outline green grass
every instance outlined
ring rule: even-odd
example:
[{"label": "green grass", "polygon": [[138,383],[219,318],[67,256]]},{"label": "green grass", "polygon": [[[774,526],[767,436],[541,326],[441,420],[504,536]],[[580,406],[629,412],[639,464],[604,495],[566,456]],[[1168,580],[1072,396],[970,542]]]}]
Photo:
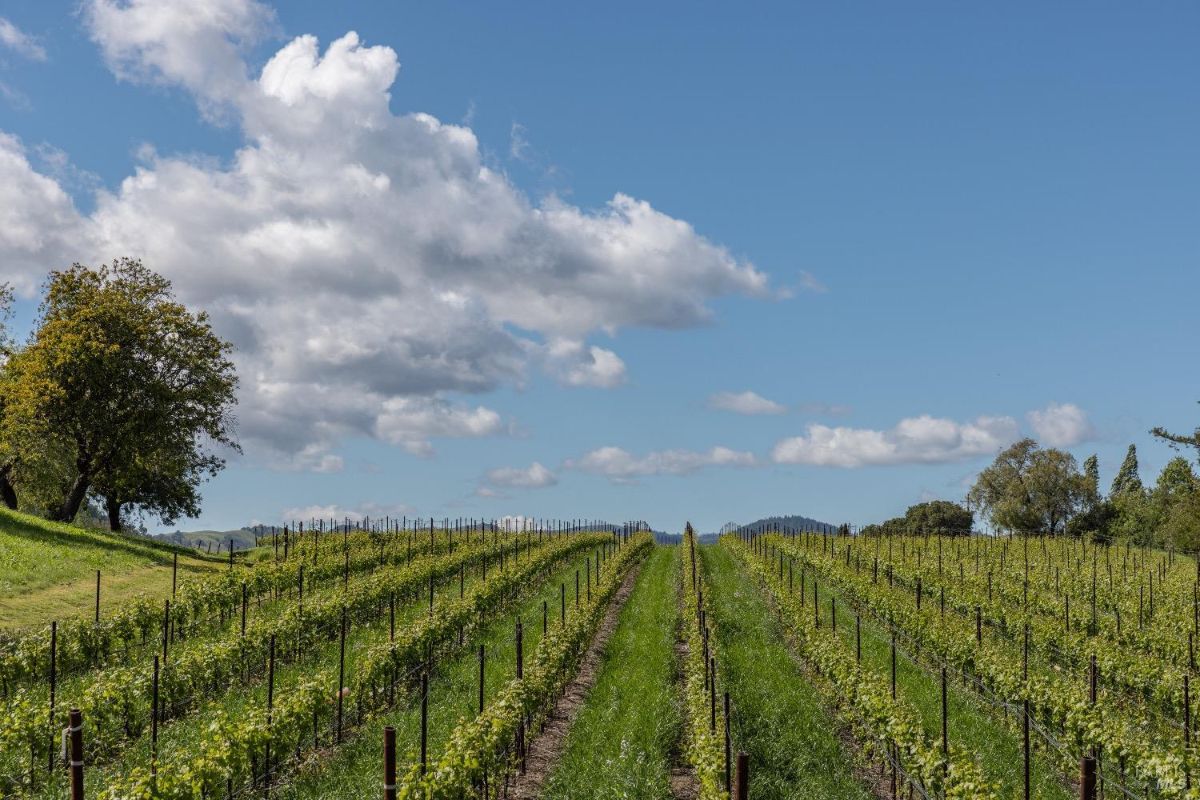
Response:
[{"label": "green grass", "polygon": [[[976,754],[988,780],[999,784],[1002,797],[1021,797],[1023,790],[1023,745],[1020,732],[1005,725],[998,712],[987,712],[988,705],[974,694],[962,688],[951,673],[947,693],[949,741]],[[932,674],[910,660],[898,649],[897,660],[897,693],[918,711],[925,733],[937,742],[941,736],[941,689],[940,674]],[[890,634],[864,615],[862,622],[862,663],[866,668],[890,681],[891,659]],[[1031,794],[1035,798],[1067,800],[1073,795],[1063,784],[1059,771],[1047,759],[1044,752],[1035,752],[1031,778]],[[854,616],[844,598],[838,596],[838,633],[845,639],[847,648],[854,648]],[[830,620],[830,593],[819,584],[823,623]],[[1038,735],[1034,732],[1031,740],[1037,747]]]},{"label": "green grass", "polygon": [[603,654],[598,678],[568,735],[566,747],[541,796],[548,799],[588,798],[670,798],[669,777],[672,752],[682,733],[682,711],[677,688],[674,649],[677,615],[676,576],[679,570],[678,547],[657,547],[646,561]]},{"label": "green grass", "polygon": [[778,798],[807,798],[868,800],[872,795],[853,775],[854,755],[844,750],[836,732],[837,726],[817,689],[811,684],[785,645],[783,629],[761,593],[724,548],[704,545],[700,550],[709,589],[708,597],[721,660],[718,666],[718,688],[729,690],[733,708],[731,725],[734,747],[748,753],[750,768],[750,796],[759,800]]},{"label": "green grass", "polygon": [[170,593],[173,554],[179,552],[180,578],[221,568],[222,559],[202,557],[191,551],[139,536],[115,534],[46,521],[36,517],[0,508],[0,628],[20,627],[92,613],[94,608],[95,572],[101,570],[101,613],[139,592]]}]

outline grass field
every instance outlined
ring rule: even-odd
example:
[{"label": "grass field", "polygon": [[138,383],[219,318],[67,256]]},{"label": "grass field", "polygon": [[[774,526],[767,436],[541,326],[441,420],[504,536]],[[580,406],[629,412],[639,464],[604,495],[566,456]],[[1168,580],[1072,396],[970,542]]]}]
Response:
[{"label": "grass field", "polygon": [[174,547],[140,536],[116,534],[50,522],[25,514],[0,508],[0,628],[20,627],[94,613],[95,571],[101,571],[101,596],[102,612],[134,594],[145,592],[166,596],[170,592],[173,556],[178,552],[180,578],[219,569],[223,563],[218,557],[207,558],[187,549]]}]

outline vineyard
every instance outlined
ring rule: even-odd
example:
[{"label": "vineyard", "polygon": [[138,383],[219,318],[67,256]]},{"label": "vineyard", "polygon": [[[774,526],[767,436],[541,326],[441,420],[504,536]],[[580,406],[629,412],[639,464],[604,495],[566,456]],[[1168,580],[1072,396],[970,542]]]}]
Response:
[{"label": "vineyard", "polygon": [[702,798],[1198,798],[1192,693],[1200,609],[1200,565],[1179,553],[1065,537],[851,535],[779,528],[726,533],[716,544],[699,545],[689,526],[679,545],[657,545],[643,526],[447,524],[401,525],[390,522],[263,530],[255,546],[181,575],[174,555],[150,591],[67,617],[0,633],[0,796],[25,798],[293,798]]}]

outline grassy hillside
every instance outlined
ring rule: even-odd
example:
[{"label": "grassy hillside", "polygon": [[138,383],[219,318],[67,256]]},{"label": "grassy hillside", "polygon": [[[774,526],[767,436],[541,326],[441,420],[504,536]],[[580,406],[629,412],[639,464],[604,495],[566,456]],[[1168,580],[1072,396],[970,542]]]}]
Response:
[{"label": "grassy hillside", "polygon": [[166,594],[170,592],[172,555],[178,551],[180,576],[220,568],[222,561],[216,557],[208,558],[144,537],[114,534],[50,522],[28,515],[0,508],[0,629],[36,624],[94,612],[95,570],[101,571],[101,613],[124,598],[142,591]]},{"label": "grassy hillside", "polygon": [[219,547],[221,552],[227,552],[230,540],[234,540],[235,548],[239,550],[248,549],[255,547],[255,537],[254,532],[245,528],[221,531],[215,530],[183,531],[160,534],[154,538],[161,541],[189,548],[206,550],[210,548],[215,555]]}]

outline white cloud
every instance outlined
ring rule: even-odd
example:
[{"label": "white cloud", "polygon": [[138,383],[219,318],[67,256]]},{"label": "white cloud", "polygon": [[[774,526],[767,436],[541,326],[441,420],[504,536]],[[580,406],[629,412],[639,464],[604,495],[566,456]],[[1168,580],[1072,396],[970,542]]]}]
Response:
[{"label": "white cloud", "polygon": [[835,404],[820,402],[811,402],[800,404],[796,409],[802,413],[820,416],[845,416],[851,413],[853,409],[849,405],[841,404]]},{"label": "white cloud", "polygon": [[1027,416],[1030,424],[1037,436],[1043,443],[1052,447],[1070,447],[1088,440],[1094,435],[1094,430],[1085,411],[1073,404],[1050,403],[1046,408],[1029,412]]},{"label": "white cloud", "polygon": [[558,483],[557,475],[537,461],[526,468],[507,467],[492,470],[487,473],[487,481],[494,486],[517,488],[543,488],[552,486]]},{"label": "white cloud", "polygon": [[546,369],[562,383],[571,386],[583,386],[611,388],[621,385],[626,379],[626,367],[622,359],[613,351],[593,345],[589,346],[580,341],[569,339],[556,339],[546,346],[544,352],[544,362]]},{"label": "white cloud", "polygon": [[86,251],[88,244],[81,220],[70,197],[54,179],[35,171],[30,164],[25,147],[16,137],[0,131],[0,281],[11,282],[16,290],[27,295],[36,289],[49,267],[61,268],[68,265]]},{"label": "white cloud", "polygon": [[721,392],[711,395],[709,399],[709,406],[714,409],[732,412],[745,415],[769,415],[786,413],[787,408],[783,405],[770,400],[752,391],[745,391],[740,393],[728,392]]},{"label": "white cloud", "polygon": [[37,61],[45,61],[47,57],[46,51],[35,38],[24,32],[6,18],[0,16],[0,45],[5,47],[26,58]]},{"label": "white cloud", "polygon": [[284,509],[281,513],[281,520],[307,523],[311,520],[332,520],[339,522],[348,518],[354,521],[359,521],[364,519],[381,520],[387,517],[397,517],[412,516],[415,512],[414,508],[405,504],[389,504],[366,503],[353,507],[347,507],[336,504],[322,505],[318,504]]},{"label": "white cloud", "polygon": [[815,424],[808,425],[806,435],[783,439],[777,443],[772,452],[772,460],[776,462],[852,468],[862,466],[913,463],[937,463],[957,461],[996,452],[1018,436],[1018,426],[1011,417],[981,417],[965,423],[923,415],[901,420],[896,426],[887,431]]},{"label": "white cloud", "polygon": [[591,451],[578,459],[565,462],[567,468],[606,476],[616,482],[634,482],[638,477],[654,475],[686,475],[711,466],[747,467],[756,465],[757,461],[753,454],[719,446],[705,452],[690,451],[677,449],[650,452],[640,458],[619,447],[607,446]]},{"label": "white cloud", "polygon": [[473,131],[421,113],[394,115],[389,107],[399,59],[388,46],[366,46],[351,32],[321,51],[314,36],[300,36],[285,44],[254,77],[241,58],[242,49],[275,26],[272,10],[249,0],[88,0],[82,15],[112,70],[125,79],[185,87],[204,114],[236,124],[244,143],[226,163],[198,156],[162,156],[145,147],[142,164],[114,190],[97,192],[94,213],[81,215],[57,182],[33,169],[16,139],[0,138],[0,276],[28,294],[51,266],[133,255],[172,280],[182,301],[210,312],[217,331],[233,342],[243,387],[238,415],[248,455],[269,452],[279,464],[318,464],[345,436],[373,436],[425,455],[439,436],[492,436],[505,430],[494,410],[456,402],[454,396],[522,384],[530,366],[545,370],[566,385],[612,387],[625,380],[625,364],[615,352],[587,343],[589,337],[631,326],[674,329],[705,323],[714,297],[732,294],[769,297],[766,275],[648,203],[619,193],[600,209],[586,210],[552,197],[537,204],[485,163]]}]

